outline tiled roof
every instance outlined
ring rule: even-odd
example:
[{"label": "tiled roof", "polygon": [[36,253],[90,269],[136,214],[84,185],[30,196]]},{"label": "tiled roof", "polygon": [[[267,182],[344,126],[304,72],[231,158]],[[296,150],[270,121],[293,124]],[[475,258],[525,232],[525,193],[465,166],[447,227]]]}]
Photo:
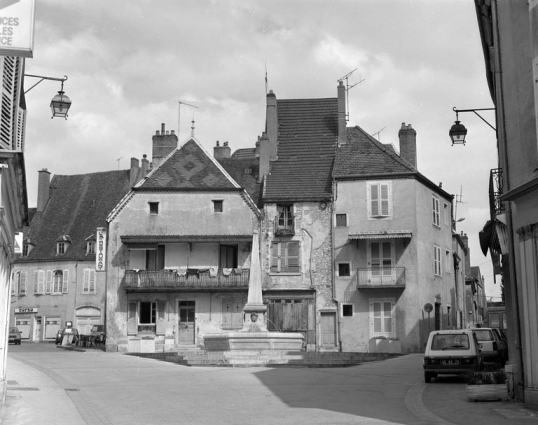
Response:
[{"label": "tiled roof", "polygon": [[271,162],[270,172],[266,179],[263,197],[265,201],[311,201],[331,199],[331,176],[337,141],[338,130],[337,111],[337,98],[316,99],[277,100],[278,130],[277,160]]},{"label": "tiled roof", "polygon": [[[95,260],[95,255],[86,255],[86,239],[95,233],[97,227],[107,227],[106,219],[107,215],[130,189],[130,170],[123,170],[66,176],[62,175],[55,175],[50,182],[50,198],[44,210],[33,215],[28,236],[35,246],[28,256],[21,258],[17,262],[48,260],[64,261],[69,260]],[[69,236],[71,243],[65,254],[60,256],[56,256],[56,241],[64,236]]]},{"label": "tiled roof", "polygon": [[391,174],[412,173],[415,171],[412,166],[400,157],[391,145],[384,145],[371,136],[358,126],[347,128],[347,143],[339,147],[337,152],[333,174],[334,178],[341,178],[349,176],[367,176],[379,174]]},{"label": "tiled roof", "polygon": [[256,148],[245,148],[241,149],[237,149],[231,156],[232,159],[241,159],[254,158],[256,155]]},{"label": "tiled roof", "polygon": [[140,189],[175,189],[220,190],[237,189],[233,182],[223,171],[218,165],[194,139],[190,140],[174,151],[152,172],[147,177],[138,187]]},{"label": "tiled roof", "polygon": [[259,162],[259,158],[236,159],[232,155],[232,158],[224,159],[219,159],[218,161],[228,173],[241,187],[245,189],[256,205],[261,208],[262,204],[261,197],[261,185],[258,181]]}]

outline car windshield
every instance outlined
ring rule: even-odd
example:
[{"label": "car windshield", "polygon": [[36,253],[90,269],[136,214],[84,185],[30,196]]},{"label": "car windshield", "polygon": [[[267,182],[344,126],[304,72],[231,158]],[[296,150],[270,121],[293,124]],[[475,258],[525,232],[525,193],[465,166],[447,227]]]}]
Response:
[{"label": "car windshield", "polygon": [[492,332],[489,330],[474,330],[475,333],[478,341],[493,341],[494,339]]},{"label": "car windshield", "polygon": [[468,349],[470,345],[469,344],[469,338],[467,334],[435,334],[432,339],[431,350],[447,350]]},{"label": "car windshield", "polygon": [[11,328],[10,328],[9,332],[15,333],[18,332],[18,328],[14,327],[13,327]]}]

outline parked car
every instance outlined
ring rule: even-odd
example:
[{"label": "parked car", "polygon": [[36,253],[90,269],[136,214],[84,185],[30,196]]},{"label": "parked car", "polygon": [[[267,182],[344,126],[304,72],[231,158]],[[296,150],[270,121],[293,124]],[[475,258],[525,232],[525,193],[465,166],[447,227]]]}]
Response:
[{"label": "parked car", "polygon": [[9,336],[8,343],[13,343],[16,345],[20,345],[21,343],[21,334],[18,328],[16,327],[10,327],[9,330]]},{"label": "parked car", "polygon": [[425,382],[430,383],[432,378],[434,378],[441,374],[463,374],[470,370],[479,370],[483,369],[483,364],[482,355],[476,335],[472,330],[466,329],[458,330],[439,330],[431,332],[426,345],[423,364]]},{"label": "parked car", "polygon": [[63,336],[69,334],[74,334],[72,342],[74,345],[79,338],[79,334],[77,329],[75,328],[60,328],[56,335],[55,342],[57,344],[61,344],[63,339]]},{"label": "parked car", "polygon": [[497,333],[491,328],[473,328],[479,343],[479,346],[482,351],[482,355],[485,362],[500,363],[503,367],[506,362],[507,348],[506,341],[502,341]]},{"label": "parked car", "polygon": [[508,344],[506,334],[504,330],[500,328],[492,328],[493,330],[497,335],[499,340],[498,342],[500,347],[500,351],[502,352],[502,358],[505,364],[508,360]]},{"label": "parked car", "polygon": [[92,329],[91,330],[90,335],[95,343],[105,343],[106,337],[105,327],[102,323],[98,325],[93,325]]}]

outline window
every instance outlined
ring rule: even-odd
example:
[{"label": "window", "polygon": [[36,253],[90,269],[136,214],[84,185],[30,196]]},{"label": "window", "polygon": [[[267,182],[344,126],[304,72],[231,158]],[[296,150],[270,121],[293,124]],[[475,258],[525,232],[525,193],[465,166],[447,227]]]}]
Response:
[{"label": "window", "polygon": [[223,201],[221,200],[213,200],[213,209],[215,213],[222,213],[223,211]]},{"label": "window", "polygon": [[45,290],[45,294],[60,294],[68,292],[68,284],[69,270],[56,270],[52,271],[50,269],[47,273],[47,278]]},{"label": "window", "polygon": [[370,336],[373,337],[380,336],[389,337],[393,337],[395,329],[395,318],[393,315],[393,311],[394,303],[392,299],[383,299],[375,300],[370,300]]},{"label": "window", "polygon": [[336,214],[336,227],[346,227],[347,225],[347,214]]},{"label": "window", "polygon": [[156,302],[140,302],[139,323],[142,324],[156,324]]},{"label": "window", "polygon": [[391,187],[390,182],[367,182],[368,210],[368,218],[383,218],[392,216]]},{"label": "window", "polygon": [[440,276],[442,275],[441,266],[441,248],[438,246],[434,246],[434,275],[436,276]]},{"label": "window", "polygon": [[87,249],[86,254],[95,254],[95,241],[87,241]]},{"label": "window", "polygon": [[300,272],[299,261],[299,241],[290,241],[288,242],[273,242],[272,249],[271,272],[276,273],[283,272],[298,273]]},{"label": "window", "polygon": [[159,245],[154,249],[146,249],[146,270],[163,270],[165,263],[165,245]]},{"label": "window", "polygon": [[342,304],[342,316],[345,317],[352,317],[353,315],[353,304]]},{"label": "window", "polygon": [[150,215],[157,215],[159,212],[159,203],[157,202],[149,202],[149,211]]},{"label": "window", "polygon": [[439,198],[433,194],[432,198],[433,214],[433,223],[434,225],[439,227],[440,225],[440,219],[439,202]]},{"label": "window", "polygon": [[24,245],[23,243],[23,249],[22,256],[27,257],[29,252],[29,245],[25,243]]},{"label": "window", "polygon": [[44,294],[45,292],[45,270],[37,270],[35,271],[34,272],[34,292],[37,294]]},{"label": "window", "polygon": [[25,271],[20,271],[15,273],[14,278],[12,289],[12,294],[25,295],[27,292],[27,272]]},{"label": "window", "polygon": [[293,206],[291,205],[277,205],[278,221],[278,226],[281,227],[293,227]]},{"label": "window", "polygon": [[338,276],[341,277],[351,276],[350,269],[350,263],[339,263],[338,266]]},{"label": "window", "polygon": [[66,250],[66,243],[64,242],[58,242],[57,245],[57,255],[61,255],[65,254]]},{"label": "window", "polygon": [[376,276],[381,274],[390,276],[392,274],[393,258],[393,245],[391,241],[369,241],[368,262],[372,270],[372,274]]},{"label": "window", "polygon": [[93,269],[84,269],[83,274],[84,272],[83,279],[83,288],[82,293],[85,294],[95,294],[96,292],[96,277],[95,270]]}]

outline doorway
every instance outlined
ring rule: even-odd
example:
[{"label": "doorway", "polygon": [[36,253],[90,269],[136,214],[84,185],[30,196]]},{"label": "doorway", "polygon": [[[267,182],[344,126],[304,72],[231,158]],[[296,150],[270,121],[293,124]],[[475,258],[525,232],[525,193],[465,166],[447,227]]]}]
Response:
[{"label": "doorway", "polygon": [[321,312],[320,315],[321,339],[321,348],[334,348],[336,345],[336,314],[332,312]]},{"label": "doorway", "polygon": [[179,333],[179,338],[178,345],[195,345],[195,301],[179,301],[179,321],[178,325]]}]

